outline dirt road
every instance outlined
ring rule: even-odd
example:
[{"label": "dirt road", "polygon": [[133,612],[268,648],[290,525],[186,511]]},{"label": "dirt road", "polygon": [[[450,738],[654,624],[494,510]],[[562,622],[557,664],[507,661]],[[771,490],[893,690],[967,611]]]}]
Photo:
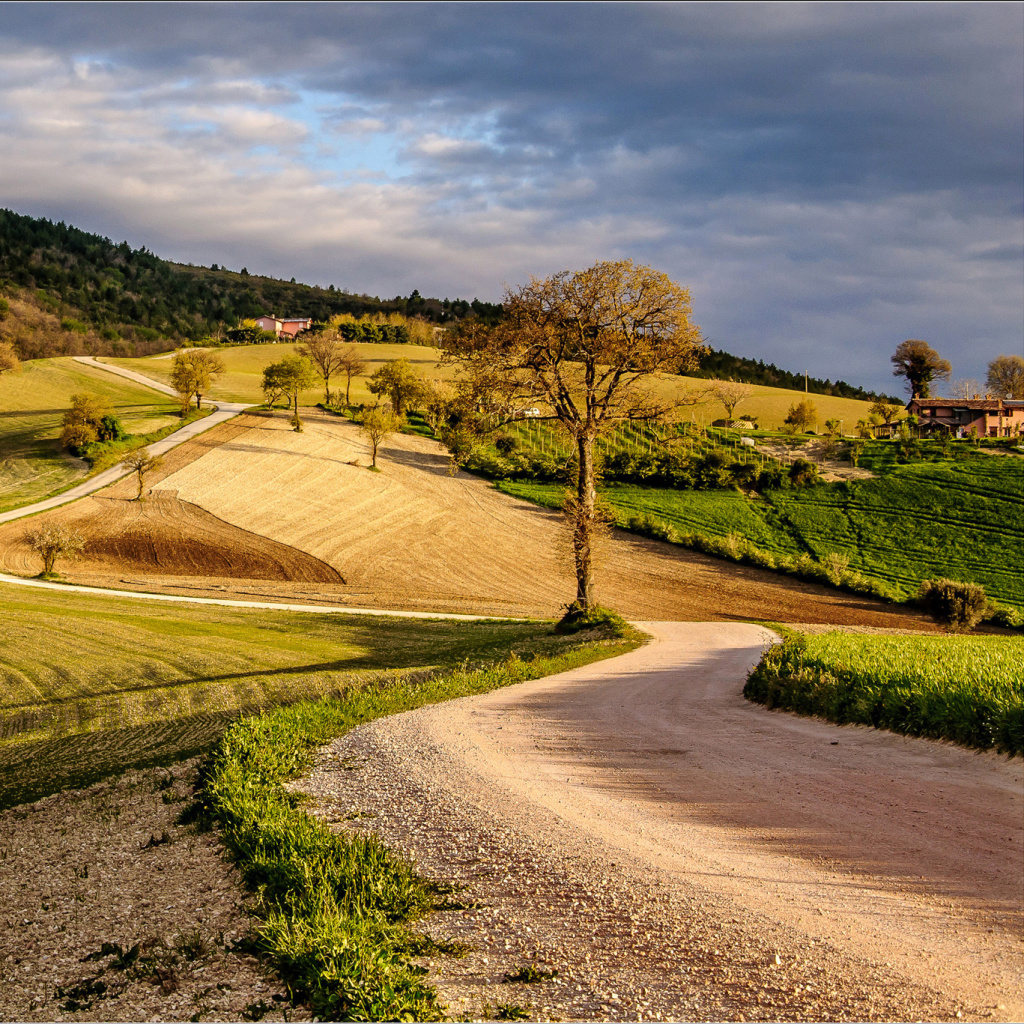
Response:
[{"label": "dirt road", "polygon": [[643,626],[657,641],[618,660],[374,723],[335,743],[329,760],[306,782],[331,820],[366,818],[366,827],[416,856],[432,875],[469,885],[460,902],[471,909],[446,913],[440,930],[465,936],[479,949],[460,968],[445,967],[437,979],[455,1011],[480,1012],[485,985],[526,960],[559,967],[559,978],[528,991],[540,1016],[705,1019],[943,1019],[1022,1019],[1023,764],[938,743],[766,711],[741,699],[742,684],[768,636],[760,627],[736,623],[650,623]]}]

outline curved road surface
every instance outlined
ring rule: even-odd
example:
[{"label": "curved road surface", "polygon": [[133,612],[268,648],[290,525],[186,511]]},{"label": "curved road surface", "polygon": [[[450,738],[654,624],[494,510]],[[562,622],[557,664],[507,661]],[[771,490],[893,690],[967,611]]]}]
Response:
[{"label": "curved road surface", "polygon": [[[982,1015],[1008,1020],[1023,1020],[1021,931],[1024,884],[1024,780],[1021,763],[944,744],[766,710],[741,698],[744,679],[773,635],[755,625],[735,623],[639,623],[656,641],[620,658],[492,693],[404,714],[369,726],[398,765],[395,777],[494,810],[527,836],[542,836],[553,857],[581,835],[601,849],[618,870],[698,885],[765,919],[884,968]],[[337,772],[309,779],[312,791],[329,797]]]}]

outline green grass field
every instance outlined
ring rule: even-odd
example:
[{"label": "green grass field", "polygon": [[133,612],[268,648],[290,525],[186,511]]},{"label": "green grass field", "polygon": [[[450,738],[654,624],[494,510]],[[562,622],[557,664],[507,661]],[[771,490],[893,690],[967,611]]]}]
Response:
[{"label": "green grass field", "polygon": [[90,596],[0,584],[4,610],[0,672],[0,806],[129,767],[185,757],[208,746],[239,713],[339,692],[386,675],[417,673],[503,659],[512,651],[524,658],[561,652],[572,645],[544,623],[473,623],[238,609]]},{"label": "green grass field", "polygon": [[832,632],[813,636],[794,635],[768,651],[747,682],[744,695],[757,702],[842,723],[867,724],[910,735],[949,740],[968,747],[1021,755],[1024,749],[1024,637],[869,636]]},{"label": "green grass field", "polygon": [[[925,578],[948,577],[982,584],[991,598],[1024,611],[1024,465],[1024,459],[970,451],[956,461],[895,465],[883,476],[872,479],[821,485],[807,489],[771,491],[759,499],[728,490],[690,491],[611,484],[600,489],[621,527],[628,527],[630,518],[654,517],[682,533],[698,533],[713,537],[737,536],[776,557],[795,558],[803,554],[817,560],[833,552],[848,557],[850,569],[889,588],[901,601],[913,596]],[[559,507],[564,489],[560,485],[521,481],[502,481],[497,484],[505,493],[551,507]]]},{"label": "green grass field", "polygon": [[103,396],[109,399],[127,431],[134,434],[144,434],[179,423],[177,401],[105,372],[79,364],[68,358],[26,361],[20,373],[0,375],[0,512],[30,503],[67,488],[86,476],[89,467],[81,460],[73,459],[61,451],[59,444],[63,413],[70,407],[71,394],[85,392]]}]

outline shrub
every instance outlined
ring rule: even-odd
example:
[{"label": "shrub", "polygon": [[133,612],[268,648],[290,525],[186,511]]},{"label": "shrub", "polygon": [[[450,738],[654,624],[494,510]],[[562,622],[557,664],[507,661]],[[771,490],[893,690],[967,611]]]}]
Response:
[{"label": "shrub", "polygon": [[982,620],[988,607],[988,601],[983,586],[943,578],[924,580],[916,598],[936,622],[951,632],[969,631]]},{"label": "shrub", "polygon": [[623,637],[630,635],[630,626],[617,612],[597,604],[585,610],[576,601],[567,607],[564,617],[556,624],[555,631],[560,634],[571,634],[587,629],[606,627],[612,636]]},{"label": "shrub", "polygon": [[500,434],[494,438],[494,445],[502,456],[509,457],[516,448],[518,443],[516,438],[509,434]]},{"label": "shrub", "polygon": [[834,585],[839,585],[843,580],[849,565],[850,560],[848,556],[843,554],[832,552],[823,556],[820,561],[822,567],[830,582]]},{"label": "shrub", "polygon": [[802,458],[796,458],[789,469],[789,481],[796,488],[811,486],[818,482],[818,471],[814,463]]}]

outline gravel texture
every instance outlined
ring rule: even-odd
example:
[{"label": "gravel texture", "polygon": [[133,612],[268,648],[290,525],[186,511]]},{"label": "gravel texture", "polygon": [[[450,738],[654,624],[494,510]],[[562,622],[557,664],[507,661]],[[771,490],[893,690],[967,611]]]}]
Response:
[{"label": "gravel texture", "polygon": [[[472,949],[465,957],[424,960],[452,1018],[484,1019],[516,1006],[538,1020],[956,1020],[960,1007],[933,992],[911,986],[882,965],[870,964],[758,916],[695,883],[682,884],[654,876],[592,842],[575,840],[549,821],[529,822],[523,808],[502,807],[482,792],[452,792],[435,751],[397,743],[387,720],[367,725],[332,744],[302,789],[316,797],[317,813],[338,828],[378,834],[387,845],[415,859],[424,874],[454,888],[448,909],[431,915],[425,927],[436,939],[458,939]],[[558,975],[532,984],[502,981],[525,966]]]},{"label": "gravel texture", "polygon": [[69,791],[0,814],[0,1020],[298,1020],[310,1017],[287,1003],[287,991],[240,943],[248,931],[245,895],[214,834],[175,824],[196,779],[195,760],[166,769],[133,772],[83,790]]}]

